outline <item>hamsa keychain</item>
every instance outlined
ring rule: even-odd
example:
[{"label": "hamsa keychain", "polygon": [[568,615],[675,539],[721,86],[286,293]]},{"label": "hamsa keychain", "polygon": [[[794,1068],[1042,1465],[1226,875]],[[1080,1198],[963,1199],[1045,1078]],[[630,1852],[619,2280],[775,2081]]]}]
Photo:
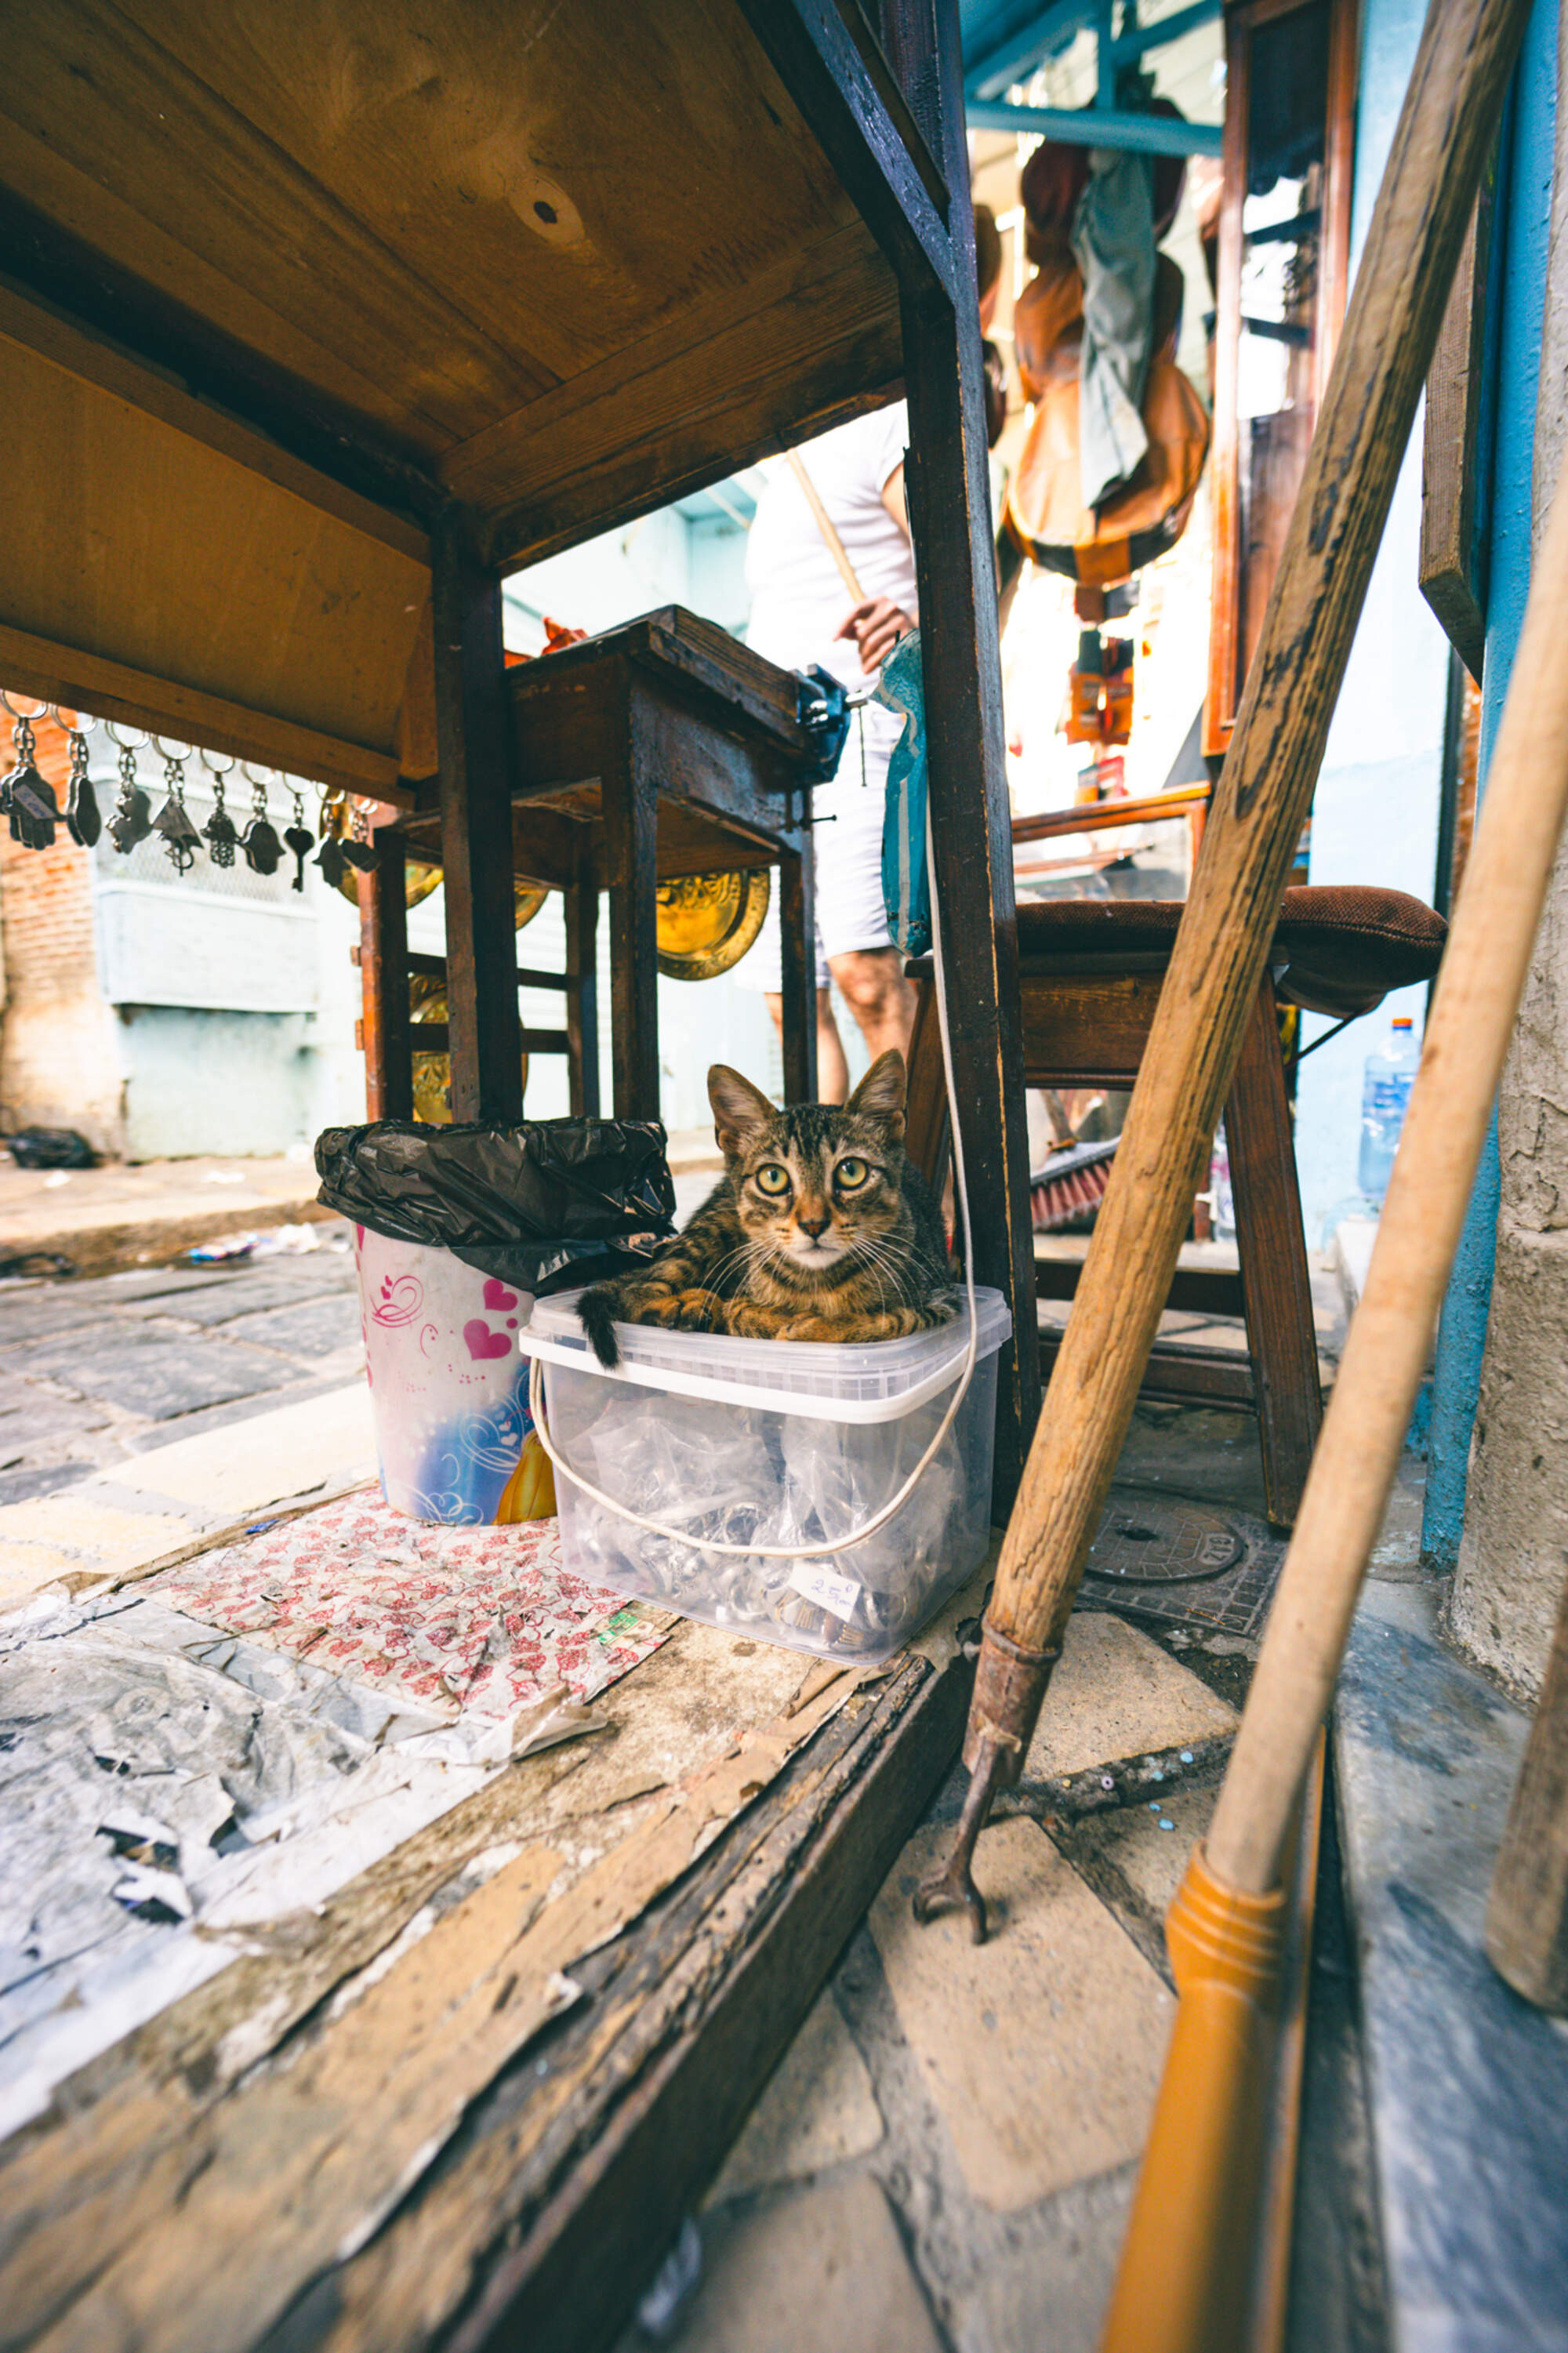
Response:
[{"label": "hamsa keychain", "polygon": [[153,743],[164,758],[167,797],[153,820],[153,828],[163,835],[167,855],[180,876],[188,872],[201,846],[202,836],[195,825],[184,802],[184,758],[166,750],[155,735]]},{"label": "hamsa keychain", "polygon": [[129,855],[152,831],[153,822],[149,795],[139,785],[135,748],[122,742],[110,723],[107,732],[118,747],[119,790],[114,812],[106,827],[117,853]]},{"label": "hamsa keychain", "polygon": [[91,848],[99,839],[102,828],[102,819],[94,786],[89,774],[89,753],[86,731],[74,725],[68,730],[69,771],[65,822],[71,838],[79,847]]},{"label": "hamsa keychain", "polygon": [[269,877],[277,871],[284,854],[284,846],[268,818],[265,779],[258,777],[247,764],[241,764],[241,771],[252,786],[252,813],[240,838],[240,845],[247,863],[254,872]]},{"label": "hamsa keychain", "polygon": [[336,891],[342,882],[347,865],[340,835],[344,804],[341,793],[323,794],[321,808],[321,844],[315,862],[329,888]]},{"label": "hamsa keychain", "polygon": [[211,861],[216,869],[233,868],[240,837],[226,807],[226,778],[237,763],[231,763],[228,770],[215,765],[210,756],[204,752],[198,755],[213,778],[214,808],[201,834],[207,843]]},{"label": "hamsa keychain", "polygon": [[2,691],[0,700],[14,719],[13,738],[16,763],[4,780],[4,807],[13,839],[30,849],[52,848],[60,814],[53,789],[37,768],[32,719],[42,715],[46,705],[30,716],[18,714]]}]

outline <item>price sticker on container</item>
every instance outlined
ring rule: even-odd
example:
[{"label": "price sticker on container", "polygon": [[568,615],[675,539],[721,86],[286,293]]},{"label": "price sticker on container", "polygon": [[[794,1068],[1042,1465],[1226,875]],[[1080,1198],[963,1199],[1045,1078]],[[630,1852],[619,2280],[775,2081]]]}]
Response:
[{"label": "price sticker on container", "polygon": [[861,1588],[856,1580],[818,1564],[804,1563],[796,1567],[790,1580],[793,1589],[836,1617],[847,1621],[852,1617]]}]

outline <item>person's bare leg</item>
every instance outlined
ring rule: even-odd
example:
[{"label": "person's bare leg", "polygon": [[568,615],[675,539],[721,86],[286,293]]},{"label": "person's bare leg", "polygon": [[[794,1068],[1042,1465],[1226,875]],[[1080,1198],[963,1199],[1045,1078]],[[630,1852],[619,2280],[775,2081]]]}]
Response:
[{"label": "person's bare leg", "polygon": [[904,976],[902,956],[891,946],[884,949],[853,951],[828,957],[833,976],[854,1014],[872,1060],[890,1049],[897,1049],[908,1060],[917,1000],[913,987]]},{"label": "person's bare leg", "polygon": [[[848,1092],[848,1073],[843,1045],[832,1008],[830,990],[823,987],[816,991],[817,1045],[819,1103],[842,1105]],[[765,999],[782,1040],[783,1033],[783,995],[768,992]]]}]

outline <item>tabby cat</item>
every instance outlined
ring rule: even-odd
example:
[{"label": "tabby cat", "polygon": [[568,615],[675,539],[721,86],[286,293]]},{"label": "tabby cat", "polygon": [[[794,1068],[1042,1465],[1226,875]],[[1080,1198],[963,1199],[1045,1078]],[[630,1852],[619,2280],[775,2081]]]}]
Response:
[{"label": "tabby cat", "polygon": [[584,1327],[601,1363],[612,1368],[618,1360],[616,1321],[790,1340],[856,1343],[897,1337],[940,1324],[957,1312],[943,1229],[936,1203],[903,1148],[905,1071],[901,1055],[890,1050],[875,1062],[843,1108],[812,1104],[781,1111],[739,1073],[721,1064],[710,1070],[709,1091],[727,1172],[710,1198],[647,1269],[602,1282],[585,1292],[579,1306]]}]

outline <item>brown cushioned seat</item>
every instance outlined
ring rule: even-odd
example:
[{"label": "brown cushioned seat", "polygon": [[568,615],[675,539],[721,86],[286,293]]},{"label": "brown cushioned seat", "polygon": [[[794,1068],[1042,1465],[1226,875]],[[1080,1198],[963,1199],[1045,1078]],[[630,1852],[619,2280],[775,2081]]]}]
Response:
[{"label": "brown cushioned seat", "polygon": [[[1408,894],[1373,886],[1322,885],[1286,890],[1269,957],[1280,998],[1341,1018],[1369,1012],[1394,988],[1429,980],[1437,971],[1448,930],[1436,912]],[[1018,932],[1020,958],[1169,952],[1184,907],[1180,901],[1070,900],[1019,903]]]}]

